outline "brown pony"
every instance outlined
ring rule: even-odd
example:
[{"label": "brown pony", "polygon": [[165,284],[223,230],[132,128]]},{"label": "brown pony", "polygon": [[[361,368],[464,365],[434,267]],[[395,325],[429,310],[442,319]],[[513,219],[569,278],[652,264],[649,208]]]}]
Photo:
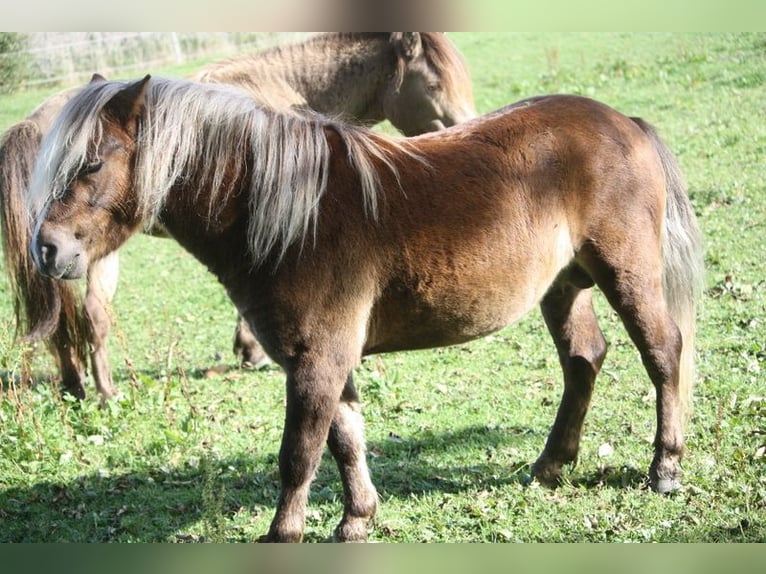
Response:
[{"label": "brown pony", "polygon": [[279,460],[281,491],[267,541],[300,541],[309,489],[326,442],[340,470],[344,494],[344,515],[334,534],[337,540],[364,540],[378,501],[366,464],[360,405],[351,374],[364,354],[449,345],[474,339],[508,325],[539,304],[557,349],[564,376],[563,398],[545,447],[532,470],[543,483],[556,484],[563,465],[576,459],[584,419],[607,347],[591,303],[592,288],[598,285],[627,328],[656,390],[657,423],[650,477],[653,488],[663,493],[679,487],[685,407],[692,389],[695,299],[702,269],[699,232],[674,159],[649,125],[584,97],[556,95],[533,98],[446,130],[409,139],[394,139],[318,117],[298,117],[267,110],[232,89],[148,77],[133,83],[93,82],[68,103],[43,143],[30,194],[32,213],[38,213],[31,249],[40,272],[55,278],[82,278],[91,262],[117,249],[133,234],[158,222],[218,278],[267,351],[286,373],[286,415]]},{"label": "brown pony", "polygon": [[[386,119],[406,134],[416,134],[449,126],[475,116],[470,78],[462,56],[443,33],[396,32],[388,34],[322,34],[306,41],[214,63],[202,68],[193,78],[199,81],[237,85],[260,102],[279,109],[311,109],[337,116],[346,121],[370,124]],[[118,257],[116,252],[90,264],[84,307],[79,301],[79,293],[73,284],[42,277],[32,271],[28,245],[30,233],[24,199],[32,165],[42,137],[57,112],[77,90],[72,89],[52,97],[25,120],[8,129],[0,146],[0,197],[6,264],[13,290],[18,330],[31,340],[46,338],[57,358],[64,388],[78,397],[84,397],[83,379],[89,354],[95,385],[103,399],[114,394],[106,342],[110,327],[110,315],[107,310],[117,288]],[[259,366],[266,358],[246,322],[240,319],[235,333],[234,350],[245,365]]]}]

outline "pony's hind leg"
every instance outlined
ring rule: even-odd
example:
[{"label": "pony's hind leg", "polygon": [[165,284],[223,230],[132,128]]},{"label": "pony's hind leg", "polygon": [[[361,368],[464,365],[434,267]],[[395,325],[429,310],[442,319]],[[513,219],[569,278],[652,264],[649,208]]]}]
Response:
[{"label": "pony's hind leg", "polygon": [[[560,482],[562,465],[576,461],[584,420],[589,407],[596,376],[599,372],[607,349],[605,340],[598,325],[592,304],[592,289],[578,287],[566,278],[560,278],[543,299],[541,306],[544,319],[556,345],[564,378],[564,390],[554,424],[549,434],[544,450],[532,467],[532,472],[536,479],[548,486],[555,486]],[[580,270],[577,276],[581,283],[586,279]]]},{"label": "pony's hind leg", "polygon": [[377,508],[377,493],[371,481],[366,461],[366,450],[363,432],[363,423],[358,396],[351,375],[348,376],[338,409],[331,425],[328,437],[328,446],[339,468],[344,490],[344,512],[342,520],[335,530],[334,539],[342,542],[363,541],[367,540],[367,525],[374,515]]},{"label": "pony's hind leg", "polygon": [[109,307],[116,291],[119,267],[119,258],[117,252],[114,252],[93,264],[88,272],[87,290],[85,300],[85,311],[89,324],[92,347],[91,352],[91,362],[95,384],[102,401],[107,400],[115,395],[115,390],[113,385],[107,347],[107,339],[111,326],[111,319]]},{"label": "pony's hind leg", "polygon": [[661,263],[659,248],[655,251],[648,245],[635,245],[634,249],[618,250],[625,257],[613,256],[609,262],[606,257],[593,258],[589,263],[593,276],[612,307],[617,311],[630,337],[640,352],[642,362],[656,390],[656,412],[657,424],[654,442],[654,456],[649,475],[653,490],[664,493],[680,488],[681,464],[684,448],[683,427],[684,423],[679,380],[682,339],[681,332],[671,316],[663,293]]}]

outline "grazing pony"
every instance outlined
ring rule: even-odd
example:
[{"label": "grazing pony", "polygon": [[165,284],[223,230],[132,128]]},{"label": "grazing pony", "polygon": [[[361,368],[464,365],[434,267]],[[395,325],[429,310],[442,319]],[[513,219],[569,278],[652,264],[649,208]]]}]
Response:
[{"label": "grazing pony", "polygon": [[557,483],[563,465],[576,459],[584,419],[607,347],[590,299],[596,285],[622,319],[656,390],[656,432],[650,478],[654,490],[667,492],[679,487],[685,410],[692,388],[696,295],[702,269],[699,231],[674,158],[650,126],[588,98],[562,95],[535,97],[449,129],[409,139],[395,139],[322,118],[279,114],[230,89],[148,77],[133,83],[93,82],[68,103],[42,144],[29,197],[36,220],[31,249],[38,269],[47,276],[74,279],[85,275],[90,263],[119,248],[132,234],[158,223],[217,277],[270,356],[286,372],[286,413],[279,459],[281,491],[266,541],[300,541],[309,489],[326,442],[339,468],[344,494],[344,514],[334,533],[337,540],[364,540],[378,501],[367,467],[359,400],[351,374],[365,354],[450,345],[475,339],[509,325],[539,303],[565,374],[563,395],[553,427],[532,472],[544,483]]},{"label": "grazing pony", "polygon": [[[196,81],[235,84],[257,100],[277,109],[316,110],[356,123],[372,124],[387,119],[405,134],[416,134],[449,126],[475,116],[470,78],[463,58],[446,36],[440,33],[397,32],[376,34],[323,34],[297,44],[283,46],[210,64],[193,76]],[[64,388],[76,396],[84,397],[83,379],[89,354],[95,386],[103,400],[114,394],[106,342],[111,323],[108,308],[117,288],[118,260],[117,252],[90,263],[84,306],[79,300],[79,292],[74,284],[43,277],[33,272],[28,247],[31,232],[24,197],[41,138],[64,103],[78,91],[74,89],[55,95],[24,120],[8,129],[0,145],[0,197],[5,259],[14,298],[17,329],[31,340],[47,338],[51,349],[57,358]],[[233,348],[245,365],[259,365],[266,357],[244,320],[238,321]]]}]

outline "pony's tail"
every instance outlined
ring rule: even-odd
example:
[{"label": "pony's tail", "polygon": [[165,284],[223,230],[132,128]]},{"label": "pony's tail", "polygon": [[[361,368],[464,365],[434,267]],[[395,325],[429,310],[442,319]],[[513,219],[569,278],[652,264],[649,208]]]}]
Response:
[{"label": "pony's tail", "polygon": [[60,349],[70,345],[84,364],[88,351],[87,332],[88,326],[82,311],[81,296],[75,285],[68,282],[52,280],[38,273],[33,264],[30,252],[30,244],[32,232],[32,220],[25,198],[43,135],[38,124],[30,120],[24,120],[7,129],[0,143],[0,227],[2,234],[5,268],[10,282],[16,323],[16,336],[28,341],[50,338],[49,344]]},{"label": "pony's tail", "polygon": [[688,421],[691,414],[692,398],[695,374],[694,366],[695,356],[696,309],[703,288],[704,271],[702,238],[693,209],[686,191],[684,181],[676,158],[651,125],[639,118],[631,118],[650,138],[660,158],[665,177],[667,199],[662,242],[663,272],[663,290],[670,312],[682,335],[682,350],[679,369],[679,390],[684,421]]}]

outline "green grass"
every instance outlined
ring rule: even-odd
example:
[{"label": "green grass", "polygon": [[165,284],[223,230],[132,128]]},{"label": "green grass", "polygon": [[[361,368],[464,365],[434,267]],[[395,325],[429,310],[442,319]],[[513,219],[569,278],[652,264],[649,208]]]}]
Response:
[{"label": "green grass", "polygon": [[[766,533],[766,174],[762,165],[766,144],[766,34],[694,35],[460,33],[453,36],[470,64],[478,108],[484,112],[530,95],[559,91],[586,94],[653,123],[679,157],[706,242],[707,287],[699,316],[698,371],[694,414],[689,426],[683,491],[663,498],[648,490],[645,479],[654,428],[654,392],[616,315],[598,298],[598,311],[610,348],[586,424],[580,458],[557,491],[528,482],[529,465],[541,450],[557,406],[561,385],[555,353],[538,313],[484,340],[445,349],[388,355],[366,359],[355,374],[365,407],[370,467],[383,504],[370,535],[372,541],[570,541],[765,541]],[[219,285],[188,255],[171,241],[139,236],[124,247],[111,351],[122,398],[99,410],[93,391],[82,405],[60,396],[50,381],[55,372],[42,348],[35,353],[36,386],[15,384],[24,349],[13,343],[8,288],[0,282],[0,310],[8,319],[0,330],[0,368],[4,373],[0,413],[0,541],[251,541],[267,530],[278,492],[277,453],[284,411],[283,377],[276,367],[253,373],[236,369],[230,350],[235,314]],[[334,463],[326,456],[311,492],[305,540],[324,541],[341,515],[341,489]],[[23,117],[45,96],[38,92],[0,98],[0,129]],[[192,68],[147,71],[182,76]],[[612,446],[612,454],[598,455],[604,444]],[[220,374],[218,364],[233,367]]]}]

